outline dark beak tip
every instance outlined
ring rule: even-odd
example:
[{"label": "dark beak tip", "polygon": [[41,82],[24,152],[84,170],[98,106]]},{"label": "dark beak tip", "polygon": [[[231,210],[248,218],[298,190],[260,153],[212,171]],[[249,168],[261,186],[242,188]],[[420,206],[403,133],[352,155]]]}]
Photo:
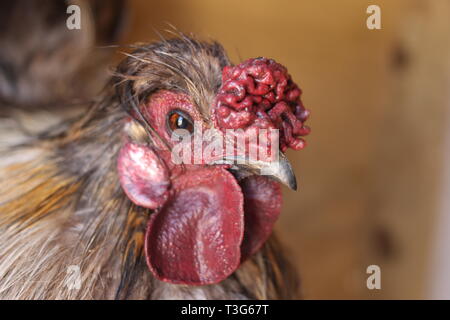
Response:
[{"label": "dark beak tip", "polygon": [[297,185],[297,181],[295,175],[290,175],[288,179],[284,184],[290,189],[294,191],[297,191],[298,187]]},{"label": "dark beak tip", "polygon": [[[297,182],[296,177],[291,165],[286,157],[283,153],[280,153],[278,162],[265,163],[253,162],[237,164],[237,167],[244,172],[249,172],[250,174],[263,175],[268,177],[286,186],[292,190],[297,191]],[[240,159],[234,158],[229,158],[219,163],[227,163],[227,161],[232,163]]]},{"label": "dark beak tip", "polygon": [[294,181],[291,186],[290,186],[293,191],[297,191],[298,189],[297,183],[294,179]]}]

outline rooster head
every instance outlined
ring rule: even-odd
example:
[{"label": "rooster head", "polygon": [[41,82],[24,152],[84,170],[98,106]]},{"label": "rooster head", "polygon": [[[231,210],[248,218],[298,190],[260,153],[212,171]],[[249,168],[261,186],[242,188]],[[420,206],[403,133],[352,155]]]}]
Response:
[{"label": "rooster head", "polygon": [[[231,65],[221,46],[216,43],[205,43],[183,37],[140,48],[130,55],[118,68],[117,87],[129,116],[125,123],[125,133],[118,159],[118,174],[123,191],[133,203],[151,210],[145,237],[145,253],[149,269],[157,279],[177,284],[202,285],[220,282],[233,273],[245,259],[258,251],[271,234],[273,226],[280,213],[282,199],[280,182],[296,190],[295,176],[284,153],[289,148],[302,149],[306,142],[300,137],[309,134],[309,128],[303,125],[309,114],[300,101],[301,91],[288,74],[287,69],[273,60],[264,58],[250,59],[236,66]],[[175,150],[182,150],[184,162],[174,156]],[[250,150],[256,150],[256,157],[250,156]],[[240,138],[243,144],[237,145]],[[262,132],[268,136],[257,135]]]}]

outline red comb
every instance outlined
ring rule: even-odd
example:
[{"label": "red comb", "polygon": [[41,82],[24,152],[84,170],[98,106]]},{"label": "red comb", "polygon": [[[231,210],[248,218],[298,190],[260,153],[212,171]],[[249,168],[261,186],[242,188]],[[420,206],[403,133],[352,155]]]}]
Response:
[{"label": "red comb", "polygon": [[293,82],[285,67],[271,59],[261,58],[248,59],[237,66],[226,66],[222,73],[222,84],[217,95],[214,110],[214,117],[217,126],[223,129],[244,129],[254,125],[260,128],[272,128],[280,130],[280,149],[284,152],[288,147],[297,150],[302,149],[305,145],[305,141],[300,137],[308,134],[311,130],[304,123],[309,115],[309,111],[305,109],[300,99],[301,91],[297,85]]}]

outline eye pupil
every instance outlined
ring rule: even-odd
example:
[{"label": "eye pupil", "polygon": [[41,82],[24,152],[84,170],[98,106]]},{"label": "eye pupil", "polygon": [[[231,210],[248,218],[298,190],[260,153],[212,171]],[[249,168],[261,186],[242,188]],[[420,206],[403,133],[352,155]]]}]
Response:
[{"label": "eye pupil", "polygon": [[178,129],[182,129],[186,130],[191,133],[193,132],[193,127],[192,122],[189,117],[190,116],[183,114],[185,113],[179,110],[176,110],[171,112],[168,115],[168,126],[171,132],[172,132]]},{"label": "eye pupil", "polygon": [[188,122],[184,117],[180,115],[179,117],[178,115],[177,123],[176,123],[178,128],[183,129],[184,129],[188,126]]}]

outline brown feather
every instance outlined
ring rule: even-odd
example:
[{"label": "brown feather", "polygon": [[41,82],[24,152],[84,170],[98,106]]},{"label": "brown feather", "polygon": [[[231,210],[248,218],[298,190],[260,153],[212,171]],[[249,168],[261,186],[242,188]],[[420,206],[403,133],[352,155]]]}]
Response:
[{"label": "brown feather", "polygon": [[[228,279],[219,284],[200,287],[173,285],[155,280],[148,271],[143,254],[143,235],[150,210],[137,207],[129,201],[121,189],[116,172],[116,159],[125,134],[133,138],[150,143],[155,138],[153,129],[139,117],[127,125],[124,119],[157,90],[166,89],[188,93],[207,121],[208,109],[220,84],[221,69],[229,62],[221,46],[216,43],[201,42],[182,36],[178,38],[141,47],[127,57],[120,66],[99,100],[88,107],[88,112],[75,121],[68,121],[18,145],[7,149],[6,157],[19,153],[34,153],[33,159],[0,168],[0,176],[6,188],[0,194],[0,298],[5,299],[204,299],[267,299],[292,298],[296,296],[296,284],[295,277],[284,257],[277,241],[272,238],[259,252]],[[71,289],[66,285],[69,278],[67,271],[72,264],[81,267],[82,289]]]}]

